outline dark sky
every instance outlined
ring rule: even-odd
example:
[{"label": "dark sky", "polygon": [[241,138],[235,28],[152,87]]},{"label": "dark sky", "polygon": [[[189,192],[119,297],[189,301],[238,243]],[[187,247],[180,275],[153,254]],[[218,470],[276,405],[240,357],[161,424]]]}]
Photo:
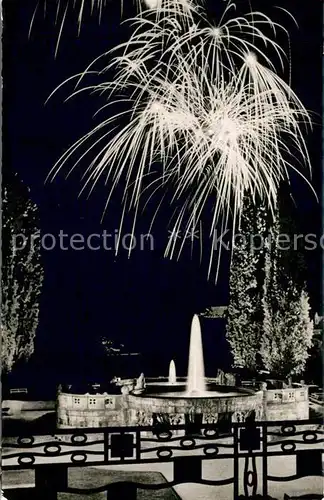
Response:
[{"label": "dark sky", "polygon": [[[129,261],[125,251],[116,260],[112,251],[64,251],[57,248],[43,253],[45,277],[35,355],[49,371],[66,372],[65,359],[74,353],[70,371],[80,371],[95,339],[103,335],[125,343],[129,348],[142,351],[146,356],[146,361],[156,373],[166,373],[169,360],[175,356],[180,371],[185,371],[190,321],[193,313],[201,311],[205,306],[227,304],[227,266],[225,261],[217,287],[207,281],[205,268],[199,266],[199,257],[191,261],[189,249],[178,262],[163,261],[163,250],[167,235],[166,223],[169,212],[163,211],[154,230],[154,251],[134,251]],[[66,181],[62,172],[53,183],[43,184],[51,167],[64,150],[96,123],[92,116],[102,102],[99,97],[90,97],[84,94],[68,102],[63,102],[72,88],[63,89],[44,107],[45,99],[63,80],[81,71],[96,57],[128,36],[125,28],[120,27],[118,2],[110,2],[100,26],[96,17],[88,18],[78,39],[75,12],[67,19],[58,55],[54,60],[54,51],[58,29],[54,24],[54,0],[49,0],[49,9],[45,20],[41,14],[36,17],[31,37],[28,41],[29,26],[37,0],[4,0],[5,20],[4,49],[4,168],[12,167],[30,188],[32,199],[39,205],[41,232],[57,235],[61,230],[68,234],[81,233],[85,235],[107,231],[112,234],[118,226],[120,208],[117,198],[110,208],[104,222],[99,224],[107,192],[102,184],[88,200],[85,195],[79,199],[81,168]],[[318,0],[301,1],[276,0],[276,4],[289,9],[299,22],[300,30],[288,21],[291,33],[293,87],[309,110],[320,113],[321,99],[321,6]],[[307,188],[298,180],[293,185],[293,194],[297,204],[301,231],[320,233],[320,209]],[[205,326],[205,342],[208,360],[208,373],[214,374],[223,351],[217,327]],[[321,181],[321,149],[320,128],[318,124],[308,140],[314,174],[314,184],[319,191]],[[320,252],[313,252],[309,259],[310,292],[314,308],[318,310],[320,299]],[[269,12],[275,13],[269,2],[253,0],[252,8],[263,10],[266,3]],[[138,230],[147,231],[150,214],[142,216]],[[126,5],[127,14],[135,13]],[[283,17],[277,13],[275,18],[281,21]]]}]

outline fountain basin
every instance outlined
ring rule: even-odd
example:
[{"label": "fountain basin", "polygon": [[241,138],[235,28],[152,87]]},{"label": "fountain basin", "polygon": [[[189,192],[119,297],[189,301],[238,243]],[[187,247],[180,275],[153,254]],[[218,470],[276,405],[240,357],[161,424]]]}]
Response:
[{"label": "fountain basin", "polygon": [[170,398],[184,399],[211,398],[242,397],[245,397],[255,393],[255,391],[236,387],[218,385],[214,383],[206,383],[206,389],[202,391],[195,391],[189,392],[186,388],[186,382],[180,381],[174,384],[170,384],[163,382],[154,382],[146,385],[146,391],[140,396],[143,397]]},{"label": "fountain basin", "polygon": [[162,398],[173,398],[188,399],[188,398],[195,399],[204,398],[237,397],[242,396],[242,394],[238,392],[234,392],[222,393],[219,391],[210,391],[206,390],[204,391],[193,391],[189,392],[185,391],[180,393],[180,392],[173,391],[160,393],[152,393],[151,395],[155,397]]},{"label": "fountain basin", "polygon": [[152,385],[146,388],[146,392],[140,395],[129,394],[127,397],[129,406],[147,422],[154,418],[154,414],[159,415],[167,415],[177,422],[178,417],[182,423],[185,415],[192,414],[202,414],[205,421],[217,421],[220,414],[227,415],[230,419],[232,414],[235,422],[239,417],[237,415],[242,414],[246,415],[254,409],[258,421],[262,418],[263,410],[263,391],[254,391],[250,389],[243,389],[235,387],[211,385],[207,384],[206,392],[199,393],[194,395],[185,393],[182,386],[174,387],[169,387],[158,385]]}]

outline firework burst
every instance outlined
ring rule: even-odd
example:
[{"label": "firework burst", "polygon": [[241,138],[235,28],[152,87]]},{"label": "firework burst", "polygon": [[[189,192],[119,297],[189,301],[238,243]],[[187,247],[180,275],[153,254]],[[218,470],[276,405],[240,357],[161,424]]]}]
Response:
[{"label": "firework burst", "polygon": [[[252,12],[243,17],[228,18],[235,4],[229,4],[225,9],[224,13],[219,23],[211,23],[198,10],[192,11],[185,16],[177,18],[168,10],[160,11],[159,18],[151,18],[145,13],[129,20],[133,27],[133,33],[129,40],[110,51],[109,56],[113,56],[115,51],[119,51],[122,55],[113,59],[108,67],[118,66],[127,60],[124,68],[117,77],[116,83],[127,82],[131,71],[130,64],[137,65],[141,64],[145,59],[155,57],[157,61],[167,61],[167,66],[172,67],[173,60],[186,54],[185,60],[189,63],[204,65],[211,78],[221,81],[235,74],[240,66],[250,62],[251,67],[258,58],[263,66],[271,69],[275,72],[276,68],[268,54],[273,54],[283,69],[286,56],[285,51],[275,39],[278,30],[286,34],[289,44],[289,36],[287,30],[279,24],[274,22],[267,16],[260,12]],[[261,32],[265,25],[274,36],[273,39]],[[159,51],[160,59],[156,58]]]},{"label": "firework burst", "polygon": [[300,161],[309,165],[301,124],[310,124],[310,116],[290,87],[275,71],[272,62],[260,49],[260,44],[269,45],[283,63],[282,51],[276,42],[262,35],[260,28],[264,23],[274,31],[279,28],[261,13],[255,13],[243,18],[232,19],[216,26],[217,34],[209,27],[190,27],[186,30],[176,19],[168,16],[152,21],[140,15],[135,20],[136,29],[129,41],[117,48],[122,52],[111,61],[105,70],[115,67],[116,73],[113,83],[105,82],[91,88],[95,92],[106,93],[108,102],[103,109],[118,102],[127,102],[126,110],[111,115],[69,149],[57,163],[50,174],[54,175],[77,154],[72,169],[99,145],[103,144],[86,171],[84,188],[92,190],[103,175],[110,187],[107,203],[117,185],[123,180],[125,188],[124,210],[132,209],[137,216],[142,198],[150,189],[155,191],[171,189],[173,204],[182,201],[172,224],[171,232],[185,235],[181,242],[171,238],[166,249],[166,256],[173,257],[181,253],[186,237],[200,226],[203,212],[208,200],[213,200],[213,211],[210,225],[211,249],[208,276],[211,272],[214,254],[213,236],[219,223],[226,228],[230,219],[234,230],[238,222],[244,194],[248,192],[266,202],[271,211],[275,206],[278,186],[281,180],[288,179],[290,169],[297,170],[294,159],[299,156]]}]

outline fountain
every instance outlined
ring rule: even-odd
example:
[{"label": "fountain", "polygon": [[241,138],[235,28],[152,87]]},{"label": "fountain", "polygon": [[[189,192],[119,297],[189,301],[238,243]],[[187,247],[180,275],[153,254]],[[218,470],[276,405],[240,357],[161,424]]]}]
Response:
[{"label": "fountain", "polygon": [[[256,411],[258,421],[264,413],[264,390],[256,390],[235,386],[235,382],[231,385],[219,384],[219,378],[205,378],[202,338],[199,318],[195,315],[192,320],[190,336],[188,367],[187,377],[177,377],[174,360],[169,363],[169,377],[145,378],[143,373],[137,380],[116,381],[121,387],[123,396],[108,395],[104,393],[101,397],[114,402],[101,414],[100,426],[123,425],[149,425],[160,419],[177,425],[181,423],[188,424],[214,423],[218,421],[240,421],[253,410]],[[64,425],[69,425],[66,415],[66,408],[64,405],[60,414],[60,418]],[[93,425],[93,416],[90,425]]]},{"label": "fountain", "polygon": [[192,396],[204,393],[206,392],[205,373],[204,366],[204,362],[202,341],[200,324],[198,316],[194,315],[191,326],[190,344],[189,353],[188,369],[187,380],[187,386],[186,390],[187,394]]},{"label": "fountain", "polygon": [[163,398],[171,397],[169,398],[185,399],[189,402],[195,400],[201,399],[240,397],[247,395],[246,391],[242,391],[242,389],[232,386],[218,385],[215,379],[206,379],[205,375],[202,336],[199,317],[194,315],[191,325],[189,348],[188,368],[187,377],[176,377],[174,360],[170,361],[168,378],[160,379],[162,378],[147,382],[147,386],[144,395],[149,394],[154,397]]},{"label": "fountain", "polygon": [[170,361],[169,370],[168,383],[172,385],[176,384],[176,371],[174,359]]},{"label": "fountain", "polygon": [[145,391],[141,395],[130,394],[128,402],[131,408],[138,410],[142,426],[143,420],[148,426],[157,415],[162,416],[169,421],[177,423],[205,419],[206,422],[216,422],[219,415],[227,415],[229,419],[242,418],[234,415],[248,414],[252,410],[257,411],[260,416],[263,410],[263,392],[230,385],[220,385],[217,378],[205,378],[202,336],[199,318],[196,314],[192,319],[190,335],[188,367],[187,377],[176,377],[175,364],[173,360],[169,363],[169,378],[146,379]]}]

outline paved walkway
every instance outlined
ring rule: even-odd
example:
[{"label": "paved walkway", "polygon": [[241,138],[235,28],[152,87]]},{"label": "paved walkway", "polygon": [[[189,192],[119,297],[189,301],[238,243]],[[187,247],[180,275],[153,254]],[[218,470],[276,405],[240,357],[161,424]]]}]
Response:
[{"label": "paved walkway", "polygon": [[[280,483],[268,482],[269,495],[279,500],[283,499],[285,493],[292,495],[319,494],[323,494],[323,479],[318,477],[309,477],[290,482]],[[174,488],[182,500],[209,500],[213,499],[222,500],[232,500],[233,496],[233,486],[229,485],[223,486],[208,486],[191,483],[178,486]],[[215,480],[233,476],[233,461],[219,459],[217,460],[205,460],[203,464],[203,478]],[[268,462],[268,474],[275,476],[281,476],[292,475],[296,473],[295,462],[295,457],[291,456],[271,457]],[[163,474],[169,482],[173,479],[173,465],[168,463],[149,464],[150,469]],[[145,465],[125,465],[117,467],[120,470],[127,470],[138,471],[145,470]],[[239,472],[241,483],[241,487],[239,493],[243,494],[243,485],[244,459],[240,460]],[[262,474],[259,478],[258,493],[262,494]],[[258,471],[262,471],[262,467],[260,459],[256,459]]]},{"label": "paved walkway", "polygon": [[[101,486],[119,481],[130,480],[140,483],[159,484],[168,482],[161,472],[142,471],[134,472],[135,471],[107,470],[103,471],[102,468],[84,467],[76,467],[69,470],[69,486],[77,488],[88,488]],[[32,495],[30,490],[20,491],[18,495],[13,496],[14,494],[10,487],[17,487],[18,483],[20,488],[34,487],[34,471],[8,471],[4,473],[4,482],[3,486],[6,491],[6,500],[26,499],[32,500]],[[150,500],[153,498],[156,500],[180,500],[178,495],[171,487],[157,492],[150,490],[138,490],[138,500]],[[89,495],[77,495],[66,493],[61,493],[57,496],[59,500],[103,500],[107,498],[106,492]]]}]

